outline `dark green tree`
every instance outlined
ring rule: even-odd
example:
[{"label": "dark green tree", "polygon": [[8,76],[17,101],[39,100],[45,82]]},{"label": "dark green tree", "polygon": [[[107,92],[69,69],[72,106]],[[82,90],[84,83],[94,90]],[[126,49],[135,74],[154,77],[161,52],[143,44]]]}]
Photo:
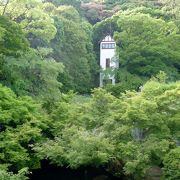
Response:
[{"label": "dark green tree", "polygon": [[0,17],[0,53],[6,55],[10,55],[17,56],[20,51],[27,51],[29,48],[29,44],[26,38],[25,39],[25,35],[21,29],[19,25],[18,25],[14,22],[5,17],[1,16]]},{"label": "dark green tree", "polygon": [[51,101],[57,100],[60,96],[60,90],[61,84],[57,79],[59,74],[63,72],[63,65],[52,60],[44,60],[33,52],[29,52],[18,57],[13,57],[1,56],[2,69],[1,72],[1,83],[11,88],[18,96],[27,95],[43,100],[53,100]]},{"label": "dark green tree", "polygon": [[0,155],[1,169],[9,169],[10,171],[19,170],[24,167],[35,168],[39,167],[39,159],[35,155],[32,150],[32,145],[42,139],[42,133],[41,135],[42,130],[47,128],[47,124],[48,120],[46,116],[41,109],[40,105],[36,103],[29,97],[18,97],[8,88],[0,85],[0,111],[1,115],[0,122]]},{"label": "dark green tree", "polygon": [[[86,93],[90,91],[90,90],[94,85],[94,81],[97,69],[97,64],[95,60],[95,55],[93,51],[92,38],[92,29],[91,25],[82,19],[78,13],[73,7],[64,6],[58,8],[56,14],[55,20],[55,24],[58,29],[58,32],[55,38],[52,42],[52,46],[54,50],[53,57],[58,61],[62,62],[65,67],[65,75],[59,77],[59,80],[66,86],[66,84],[75,91],[82,93]],[[66,87],[65,86],[64,90],[68,89]]]},{"label": "dark green tree", "polygon": [[[119,28],[123,31],[115,33],[114,37],[116,41],[118,46],[117,51],[119,57],[120,67],[117,76],[120,83],[126,83],[130,81],[134,81],[134,78],[131,78],[131,76],[136,76],[143,80],[148,78],[162,70],[166,72],[168,76],[170,81],[176,80],[180,78],[179,70],[180,66],[180,56],[179,52],[180,48],[178,42],[180,39],[177,26],[172,22],[166,22],[161,19],[157,19],[144,14],[138,13],[137,14],[125,12],[124,14],[120,16],[118,22]],[[134,89],[143,84],[138,79],[137,84],[135,83]],[[122,76],[124,77],[125,73],[127,77],[123,79]],[[124,75],[120,74],[123,70]],[[176,44],[176,46],[173,45]]]}]

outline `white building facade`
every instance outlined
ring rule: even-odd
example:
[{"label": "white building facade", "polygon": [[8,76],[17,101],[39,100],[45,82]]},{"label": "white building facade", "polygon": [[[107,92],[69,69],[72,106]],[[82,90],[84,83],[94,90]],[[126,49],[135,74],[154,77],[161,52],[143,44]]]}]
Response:
[{"label": "white building facade", "polygon": [[102,71],[100,74],[100,87],[103,87],[107,82],[108,80],[108,83],[115,84],[115,76],[111,73],[107,74],[108,71],[105,70],[107,70],[111,71],[112,73],[115,68],[118,68],[118,63],[115,54],[116,44],[114,40],[111,36],[108,35],[101,41],[100,46],[100,64]]}]

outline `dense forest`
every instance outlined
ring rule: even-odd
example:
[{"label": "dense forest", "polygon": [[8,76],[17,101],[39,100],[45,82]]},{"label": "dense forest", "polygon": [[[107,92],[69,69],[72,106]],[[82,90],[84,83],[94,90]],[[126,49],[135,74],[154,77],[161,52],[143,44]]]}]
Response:
[{"label": "dense forest", "polygon": [[[41,169],[41,162],[45,161],[58,167],[67,167],[71,169],[86,167],[102,168],[107,172],[117,178],[122,178],[128,180],[154,179],[180,180],[180,53],[180,0],[174,0],[0,0],[0,180],[24,180],[31,179],[31,172],[37,169]],[[119,60],[119,68],[113,71],[117,81],[115,85],[108,84],[102,88],[99,88],[99,74],[102,70],[99,64],[100,41],[108,34],[112,36],[116,43],[116,53]]]}]

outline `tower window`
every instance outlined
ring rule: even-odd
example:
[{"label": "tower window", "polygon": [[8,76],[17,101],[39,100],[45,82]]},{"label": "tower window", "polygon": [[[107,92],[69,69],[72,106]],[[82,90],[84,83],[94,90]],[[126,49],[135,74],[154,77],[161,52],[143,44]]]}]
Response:
[{"label": "tower window", "polygon": [[102,43],[102,49],[115,49],[115,43]]},{"label": "tower window", "polygon": [[111,43],[111,48],[114,49],[115,47],[115,43]]},{"label": "tower window", "polygon": [[108,57],[106,60],[106,68],[109,68],[110,66],[110,59]]}]

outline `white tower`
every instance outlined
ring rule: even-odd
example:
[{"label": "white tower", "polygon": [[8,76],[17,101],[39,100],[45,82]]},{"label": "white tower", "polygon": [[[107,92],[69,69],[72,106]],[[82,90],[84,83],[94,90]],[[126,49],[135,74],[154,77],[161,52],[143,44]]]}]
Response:
[{"label": "white tower", "polygon": [[[118,63],[116,62],[115,55],[115,50],[116,44],[114,40],[111,36],[108,35],[101,41],[100,46],[100,65],[103,71],[108,69],[112,70],[118,67]],[[101,72],[100,75],[100,87],[101,87],[107,83],[107,81],[112,84],[115,84],[115,79],[114,75],[110,74],[106,74],[105,72]]]}]

